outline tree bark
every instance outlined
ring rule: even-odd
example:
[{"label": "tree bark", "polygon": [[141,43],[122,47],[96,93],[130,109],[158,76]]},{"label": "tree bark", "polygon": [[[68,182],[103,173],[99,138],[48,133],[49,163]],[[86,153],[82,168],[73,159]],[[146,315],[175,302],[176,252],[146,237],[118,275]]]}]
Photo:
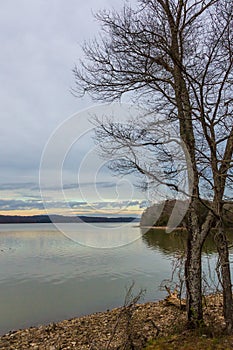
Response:
[{"label": "tree bark", "polygon": [[230,269],[229,255],[228,244],[224,229],[222,225],[218,226],[218,231],[215,236],[215,239],[219,256],[221,271],[221,276],[222,282],[221,280],[223,291],[223,310],[227,333],[232,333],[233,329],[233,308],[232,289]]},{"label": "tree bark", "polygon": [[201,279],[202,273],[201,260],[201,256],[202,246],[199,240],[199,233],[197,232],[193,233],[191,229],[188,233],[187,246],[187,253],[185,265],[186,289],[186,302],[188,322],[188,326],[191,328],[196,328],[200,327],[203,322],[202,297],[202,290]]}]

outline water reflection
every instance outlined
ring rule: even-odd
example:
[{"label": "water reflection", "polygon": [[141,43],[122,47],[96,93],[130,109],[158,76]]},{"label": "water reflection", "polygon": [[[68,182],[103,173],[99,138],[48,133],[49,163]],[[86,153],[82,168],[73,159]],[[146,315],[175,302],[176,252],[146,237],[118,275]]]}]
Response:
[{"label": "water reflection", "polygon": [[[52,224],[20,224],[0,226],[0,249],[4,250],[0,254],[0,306],[1,310],[0,321],[0,334],[10,330],[60,320],[98,311],[103,311],[123,304],[125,296],[125,287],[134,280],[138,288],[146,288],[147,292],[144,301],[163,299],[167,294],[160,288],[162,280],[171,278],[173,256],[185,251],[186,232],[176,231],[169,234],[160,229],[149,230],[142,238],[140,228],[122,224],[121,235],[140,237],[130,244],[115,249],[96,249],[81,245],[69,239],[56,230]],[[95,239],[100,246],[103,242],[94,227],[91,233],[85,225],[80,224],[80,233],[87,239]],[[212,254],[209,260],[214,270],[216,251],[213,240],[208,239],[205,246],[205,251]],[[107,224],[105,231],[109,230],[115,244],[116,240],[115,233]],[[232,244],[233,230],[227,235]],[[210,271],[207,263],[204,271]],[[109,246],[111,242],[107,242]]]},{"label": "water reflection", "polygon": [[[52,224],[22,224],[8,225],[0,225],[0,251],[0,307],[1,311],[0,320],[0,335],[10,330],[51,322],[113,308],[122,305],[124,301],[126,288],[134,279],[136,291],[144,287],[147,291],[144,301],[158,300],[164,298],[166,293],[160,289],[161,280],[170,276],[171,266],[171,261],[159,252],[155,252],[147,247],[142,241],[139,227],[122,224],[121,231],[113,230],[107,223],[105,227],[105,239],[112,236],[112,247],[117,243],[115,238],[141,237],[130,244],[112,249],[98,249],[78,244],[57,231]],[[104,241],[104,235],[100,235],[94,226],[91,232],[88,226],[80,223],[79,225],[80,235],[87,240],[96,242],[101,247],[111,244],[111,241]]]},{"label": "water reflection", "polygon": [[[187,234],[185,230],[179,229],[174,231],[170,233],[166,233],[165,229],[157,228],[153,228],[146,232],[142,237],[143,242],[145,243],[148,248],[159,251],[166,255],[170,256],[176,254],[181,254],[185,252],[186,246],[186,242]],[[208,255],[218,253],[214,241],[214,232],[211,233],[206,240],[203,249],[203,253]],[[233,229],[228,229],[227,234],[228,241],[230,246],[232,245],[233,241]],[[231,248],[230,250],[231,254],[233,251]]]}]

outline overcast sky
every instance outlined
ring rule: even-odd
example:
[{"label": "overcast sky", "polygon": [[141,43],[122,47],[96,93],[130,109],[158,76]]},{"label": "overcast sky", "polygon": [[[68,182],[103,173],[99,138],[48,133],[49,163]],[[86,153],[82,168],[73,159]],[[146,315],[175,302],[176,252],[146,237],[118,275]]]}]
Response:
[{"label": "overcast sky", "polygon": [[[89,98],[77,99],[70,93],[70,89],[74,84],[72,69],[82,55],[81,45],[85,39],[92,38],[98,30],[98,26],[91,13],[104,8],[118,8],[124,3],[120,0],[32,0],[8,0],[0,3],[0,40],[1,44],[0,65],[1,75],[0,94],[1,116],[0,143],[1,176],[0,183],[1,194],[0,199],[0,214],[34,214],[43,212],[43,203],[40,196],[39,185],[39,169],[42,152],[53,131],[70,116],[93,104]],[[67,164],[74,164],[69,169],[69,174],[66,178],[65,187],[66,195],[71,207],[76,209],[76,213],[86,214],[96,212],[99,208],[109,213],[116,213],[115,208],[118,202],[124,213],[129,214],[136,213],[145,203],[141,194],[129,187],[127,183],[120,182],[116,192],[115,183],[116,179],[112,178],[104,168],[97,181],[97,188],[102,191],[101,198],[92,194],[83,197],[80,191],[80,185],[77,180],[77,170],[85,154],[85,145],[89,142],[88,137],[79,144],[83,151],[73,147],[72,156],[67,157]],[[49,205],[52,212],[69,214],[58,191],[54,188],[49,188]],[[82,185],[88,191],[91,187],[88,175],[92,169],[88,167],[86,178]],[[131,201],[126,201],[128,195]]]}]

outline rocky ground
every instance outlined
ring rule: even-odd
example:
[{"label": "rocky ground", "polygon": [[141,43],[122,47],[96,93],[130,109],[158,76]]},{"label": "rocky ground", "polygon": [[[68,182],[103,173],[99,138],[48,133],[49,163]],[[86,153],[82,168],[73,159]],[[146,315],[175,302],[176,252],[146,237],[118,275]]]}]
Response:
[{"label": "rocky ground", "polygon": [[[41,350],[76,349],[87,350],[85,349],[99,350],[122,349],[143,349],[152,339],[168,337],[172,334],[179,334],[185,331],[185,311],[181,309],[169,299],[163,301],[132,305],[127,308],[117,308],[106,312],[93,314],[87,316],[50,324],[46,326],[34,327],[9,333],[0,337],[0,349],[12,350],[35,349]],[[224,325],[222,314],[222,300],[220,295],[206,297],[203,302],[205,306],[205,319],[207,327],[206,329],[208,333],[220,332]]]}]

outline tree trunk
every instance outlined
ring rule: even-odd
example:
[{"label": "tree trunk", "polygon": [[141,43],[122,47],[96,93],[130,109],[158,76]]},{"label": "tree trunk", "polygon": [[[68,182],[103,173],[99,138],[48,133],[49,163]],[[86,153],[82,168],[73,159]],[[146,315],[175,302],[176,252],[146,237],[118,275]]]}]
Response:
[{"label": "tree trunk", "polygon": [[188,326],[191,328],[196,328],[200,327],[203,323],[202,297],[202,286],[201,282],[202,272],[201,257],[202,245],[200,242],[198,232],[194,233],[190,231],[188,234],[187,247],[187,255],[185,265],[186,289],[187,294],[186,298],[187,308]]},{"label": "tree trunk", "polygon": [[231,334],[233,330],[233,308],[232,289],[230,269],[229,256],[228,244],[224,229],[221,223],[215,236],[215,240],[217,247],[220,262],[221,270],[221,280],[223,291],[223,309],[224,317],[226,325],[226,331]]}]

